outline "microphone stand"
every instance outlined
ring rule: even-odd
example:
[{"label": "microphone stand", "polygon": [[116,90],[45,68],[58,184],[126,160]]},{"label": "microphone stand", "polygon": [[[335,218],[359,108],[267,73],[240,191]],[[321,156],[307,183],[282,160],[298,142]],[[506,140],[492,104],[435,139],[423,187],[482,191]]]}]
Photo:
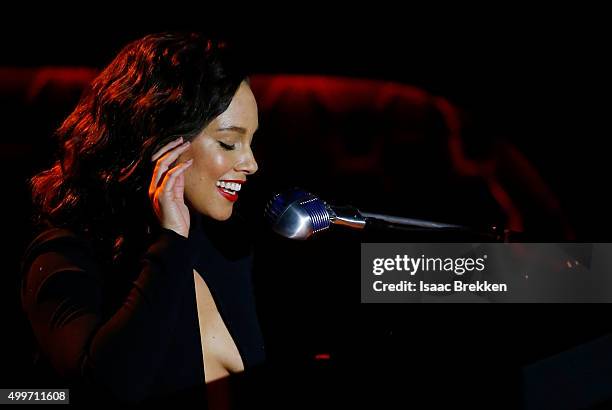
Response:
[{"label": "microphone stand", "polygon": [[436,222],[418,219],[401,217],[360,211],[351,206],[327,206],[330,213],[330,221],[332,224],[365,230],[384,231],[389,231],[411,233],[445,233],[461,235],[468,237],[477,238],[476,240],[485,240],[497,242],[508,242],[511,236],[514,232],[507,230],[500,232],[497,226],[493,226],[487,231],[468,226]]}]

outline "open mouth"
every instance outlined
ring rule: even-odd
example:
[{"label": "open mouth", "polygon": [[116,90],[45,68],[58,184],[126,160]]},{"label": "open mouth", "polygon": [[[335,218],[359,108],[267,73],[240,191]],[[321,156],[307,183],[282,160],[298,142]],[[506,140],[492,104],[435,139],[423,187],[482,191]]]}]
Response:
[{"label": "open mouth", "polygon": [[244,181],[234,180],[220,180],[216,182],[217,188],[221,195],[232,202],[236,201],[238,198],[238,194]]}]

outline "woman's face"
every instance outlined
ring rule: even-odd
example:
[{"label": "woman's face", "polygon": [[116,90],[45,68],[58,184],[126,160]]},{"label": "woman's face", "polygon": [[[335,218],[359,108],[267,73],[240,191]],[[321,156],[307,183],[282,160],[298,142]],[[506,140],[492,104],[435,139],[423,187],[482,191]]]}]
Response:
[{"label": "woman's face", "polygon": [[257,172],[258,166],[250,146],[254,134],[258,127],[258,111],[254,96],[247,82],[242,82],[228,108],[211,122],[191,141],[191,146],[178,158],[179,163],[193,158],[193,165],[185,171],[185,198],[195,211],[220,221],[226,220],[231,216],[234,202],[238,199],[240,186],[246,181],[247,176]]}]

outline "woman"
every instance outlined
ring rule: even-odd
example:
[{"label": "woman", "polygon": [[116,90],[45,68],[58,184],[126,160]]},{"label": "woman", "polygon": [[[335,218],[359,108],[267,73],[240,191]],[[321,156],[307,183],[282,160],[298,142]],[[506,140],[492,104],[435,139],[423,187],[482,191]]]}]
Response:
[{"label": "woman", "polygon": [[38,369],[47,374],[40,383],[55,383],[57,387],[72,387],[71,400],[101,400],[138,402],[152,398],[204,397],[204,382],[208,383],[208,401],[227,399],[219,381],[261,363],[264,358],[262,338],[255,312],[250,275],[251,256],[248,238],[236,217],[230,218],[241,187],[259,169],[250,147],[258,123],[257,106],[242,65],[226,47],[195,34],[166,33],[150,35],[127,45],[97,78],[56,133],[60,143],[59,159],[48,169],[30,179],[38,234],[25,253],[21,300],[39,345]]}]

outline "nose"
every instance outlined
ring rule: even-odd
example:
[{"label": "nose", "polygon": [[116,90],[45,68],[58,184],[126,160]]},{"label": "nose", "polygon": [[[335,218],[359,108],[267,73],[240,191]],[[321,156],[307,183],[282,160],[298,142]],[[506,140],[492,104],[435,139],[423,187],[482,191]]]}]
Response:
[{"label": "nose", "polygon": [[256,161],[253,153],[251,149],[249,148],[237,165],[237,171],[242,172],[248,175],[254,174],[258,169],[258,165]]}]

